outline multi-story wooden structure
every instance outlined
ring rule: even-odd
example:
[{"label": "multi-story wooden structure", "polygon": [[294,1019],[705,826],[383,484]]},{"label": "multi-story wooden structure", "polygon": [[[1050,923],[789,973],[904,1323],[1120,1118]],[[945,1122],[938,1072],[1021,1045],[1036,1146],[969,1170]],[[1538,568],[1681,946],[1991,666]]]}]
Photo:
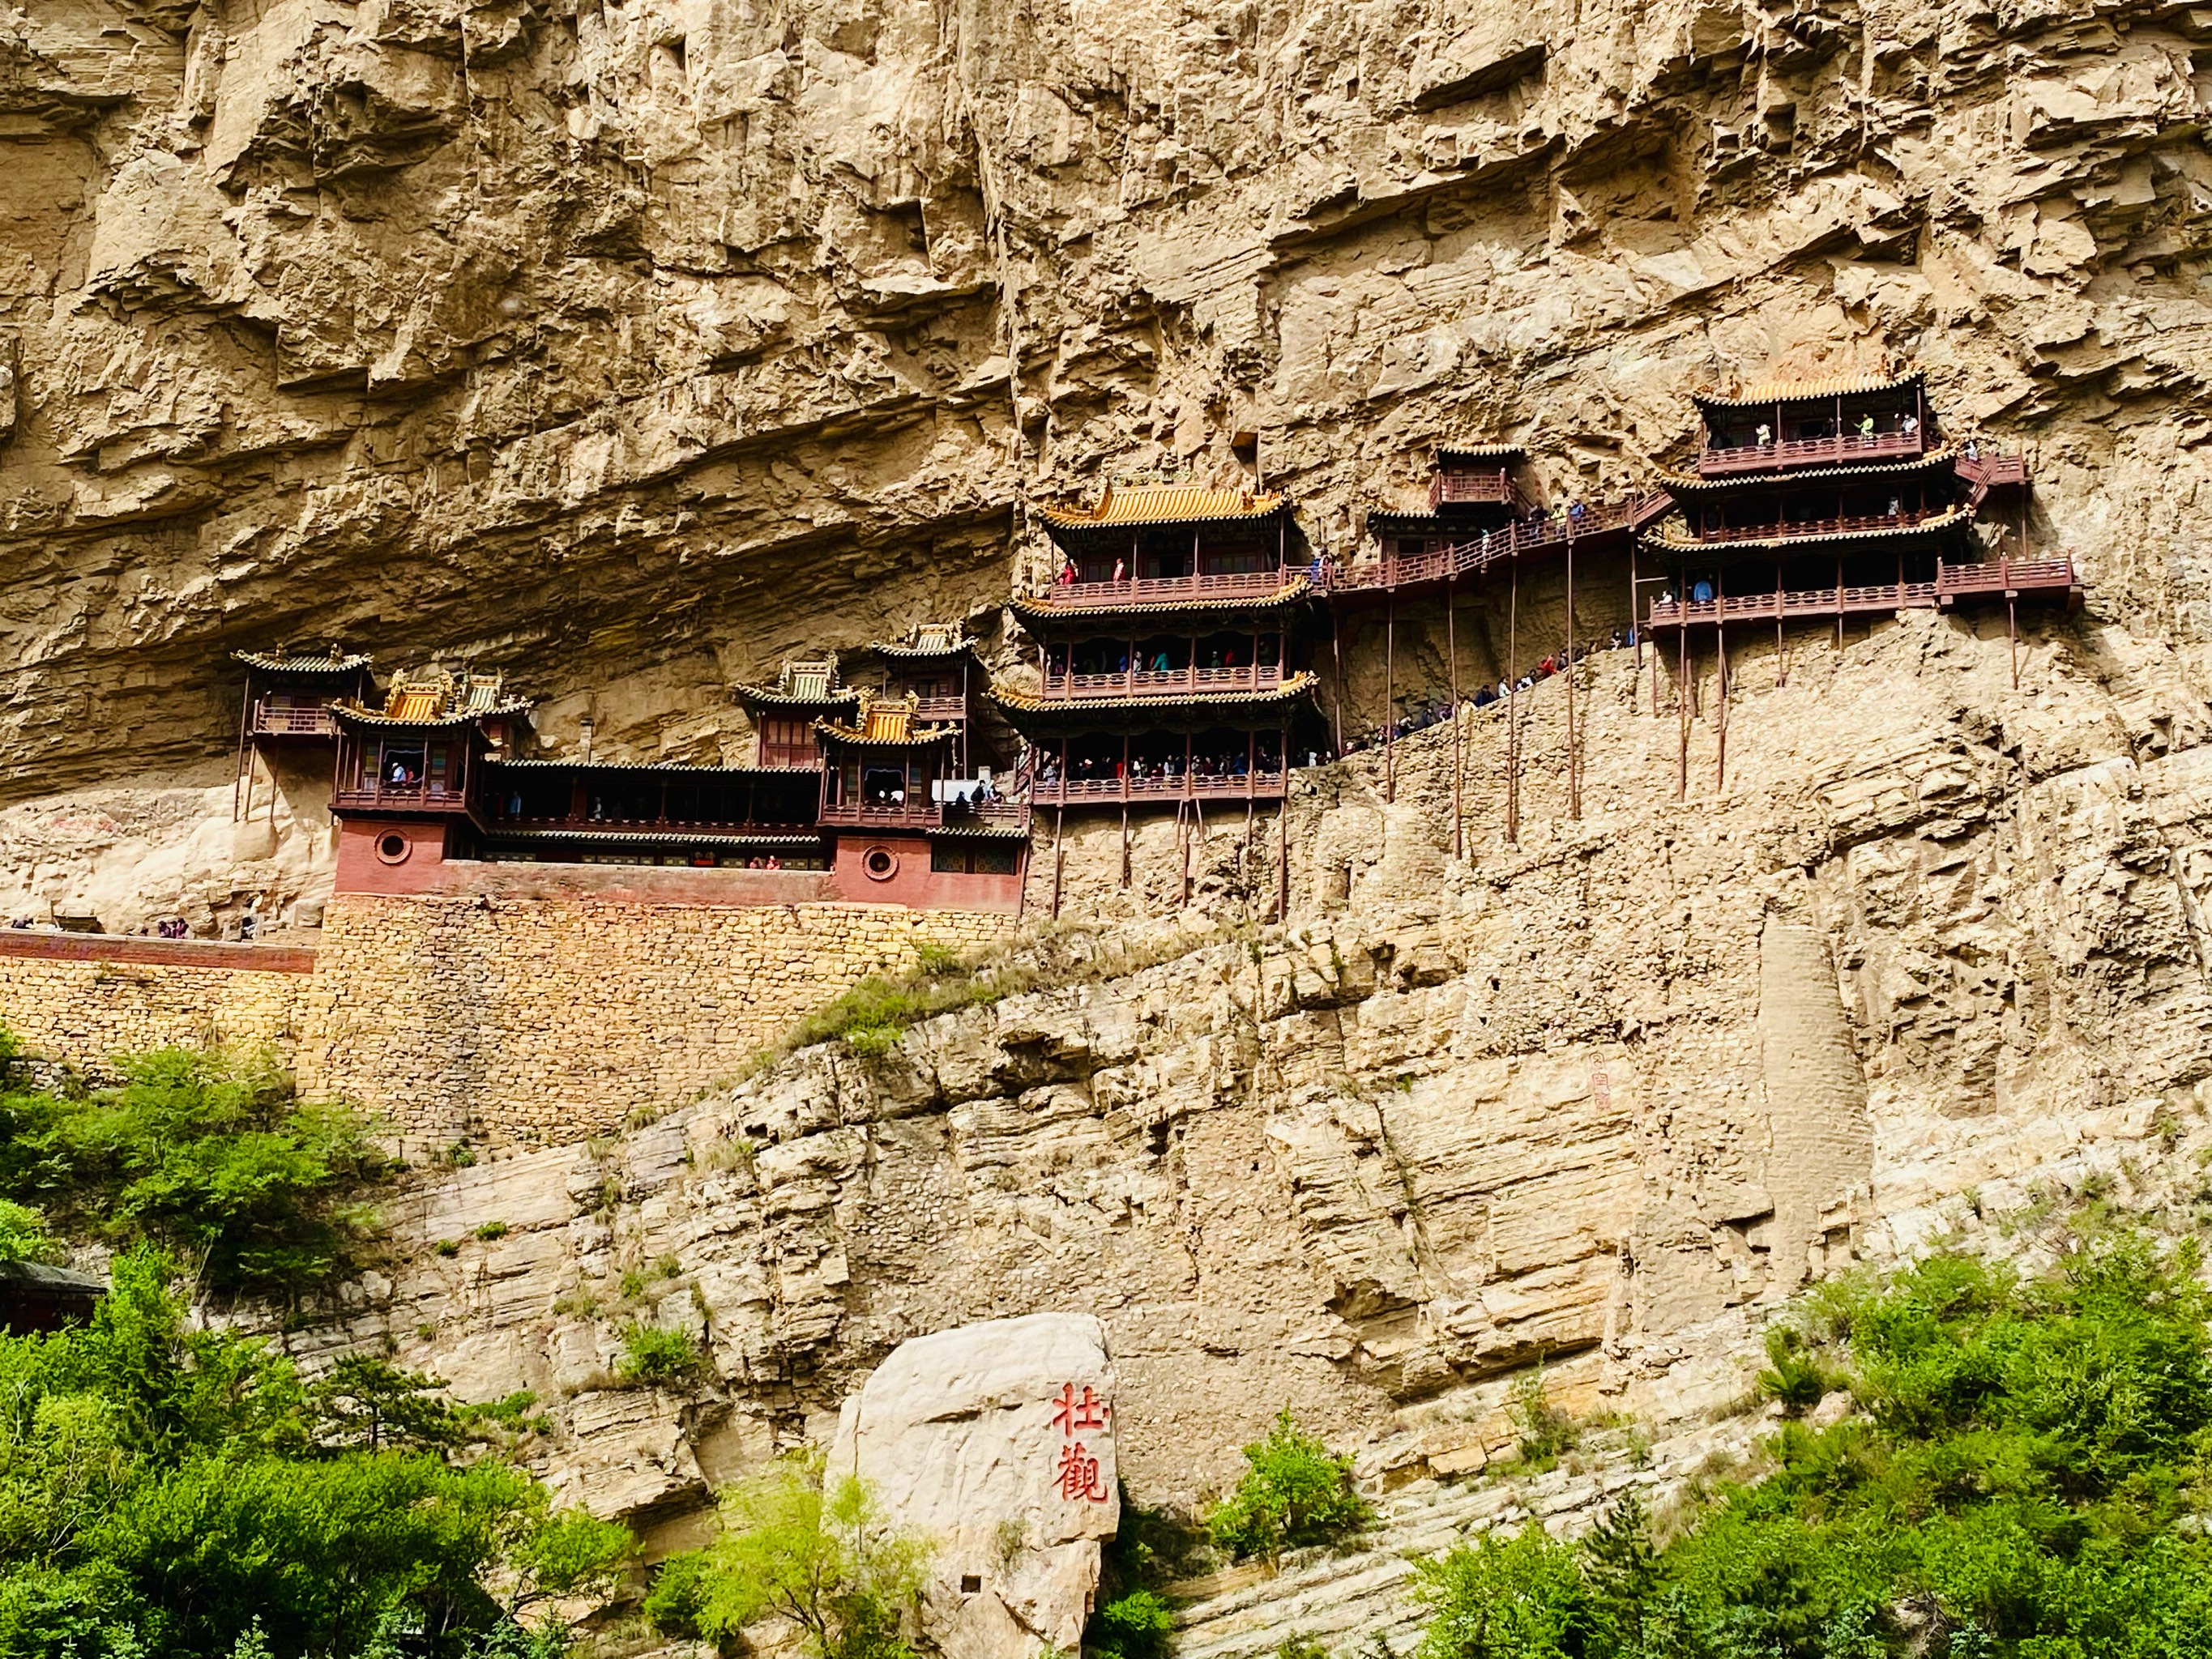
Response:
[{"label": "multi-story wooden structure", "polygon": [[1016,599],[1013,612],[1036,647],[1036,687],[999,683],[990,696],[1029,746],[1024,774],[1030,802],[1054,809],[1056,831],[1067,809],[1116,810],[1126,823],[1132,811],[1171,811],[1202,824],[1207,810],[1280,801],[1299,742],[1318,738],[1310,674],[1297,666],[1297,620],[1313,596],[1310,570],[1290,562],[1287,505],[1278,496],[1176,486],[1110,489],[1097,508],[1041,514],[1062,556],[1056,580],[1042,592]]},{"label": "multi-story wooden structure", "polygon": [[323,653],[235,653],[233,659],[245,669],[234,787],[234,818],[249,817],[252,812],[254,769],[269,751],[334,750],[339,732],[329,705],[337,698],[368,701],[375,693],[370,656],[345,653],[334,644]]},{"label": "multi-story wooden structure", "polygon": [[883,665],[886,698],[912,700],[915,721],[949,726],[954,732],[955,764],[964,776],[975,768],[978,756],[971,737],[974,720],[973,696],[977,681],[974,642],[960,623],[919,623],[902,641],[874,642],[868,651]]},{"label": "multi-story wooden structure", "polygon": [[397,676],[380,699],[343,698],[327,706],[337,730],[337,757],[331,807],[341,823],[338,878],[343,890],[376,890],[375,867],[394,870],[420,858],[425,864],[471,854],[477,822],[471,806],[487,763],[506,756],[527,723],[531,704],[507,693],[501,676],[432,671]]},{"label": "multi-story wooden structure", "polygon": [[1646,538],[1672,580],[1645,619],[1655,634],[1710,627],[1723,645],[1729,625],[1834,619],[1994,597],[2075,601],[2080,594],[2069,559],[2033,559],[2017,544],[1992,559],[1975,526],[1977,511],[1993,489],[2025,489],[2027,479],[2018,458],[1969,453],[1945,441],[1917,372],[1907,375],[1761,386],[1732,395],[1698,396],[1705,441],[1692,471],[1661,477],[1677,513]]},{"label": "multi-story wooden structure", "polygon": [[1281,498],[1233,490],[1156,486],[1109,489],[1097,509],[1041,514],[1063,556],[1058,578],[1042,592],[1015,600],[1014,613],[1037,646],[1036,690],[999,684],[990,695],[1030,747],[1030,798],[1037,805],[1172,805],[1188,799],[1279,799],[1296,724],[1310,712],[1311,677],[1294,667],[1297,617],[1312,593],[1309,571],[1285,564],[1287,508]]}]

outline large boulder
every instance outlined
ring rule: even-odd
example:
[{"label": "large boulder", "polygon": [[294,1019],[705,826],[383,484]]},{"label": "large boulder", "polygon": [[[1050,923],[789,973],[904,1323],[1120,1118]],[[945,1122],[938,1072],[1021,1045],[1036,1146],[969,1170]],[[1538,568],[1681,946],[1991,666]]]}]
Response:
[{"label": "large boulder", "polygon": [[858,1474],[896,1523],[929,1536],[934,1546],[922,1613],[925,1628],[949,1659],[1031,1659],[1045,1647],[1074,1652],[1099,1580],[1101,1543],[1118,1529],[1119,1503],[1111,1374],[1101,1323],[1092,1316],[1054,1313],[987,1322],[947,1330],[900,1345],[844,1405],[830,1462],[831,1478]]}]

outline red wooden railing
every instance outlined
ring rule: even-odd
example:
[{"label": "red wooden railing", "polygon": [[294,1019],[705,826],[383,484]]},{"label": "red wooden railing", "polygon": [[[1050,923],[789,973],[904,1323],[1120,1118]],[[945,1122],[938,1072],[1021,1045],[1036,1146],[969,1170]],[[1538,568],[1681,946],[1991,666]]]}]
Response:
[{"label": "red wooden railing", "polygon": [[1441,471],[1431,477],[1428,504],[1432,514],[1441,506],[1468,504],[1511,505],[1515,498],[1512,484],[1505,471]]},{"label": "red wooden railing", "polygon": [[1741,526],[1709,526],[1695,532],[1699,542],[1708,544],[1812,537],[1863,531],[1911,527],[1955,511],[1948,507],[1940,508],[1909,509],[1893,514],[1847,516]]},{"label": "red wooden railing", "polygon": [[922,696],[916,699],[915,718],[921,723],[940,723],[964,720],[967,711],[966,701],[962,696],[954,695],[943,696]]},{"label": "red wooden railing", "polygon": [[468,809],[463,793],[444,786],[385,784],[343,787],[332,792],[332,808],[341,811],[419,810],[459,812]]},{"label": "red wooden railing", "polygon": [[1981,594],[2069,593],[2076,579],[2069,557],[2028,561],[1996,560],[1967,563],[1939,562],[1936,580],[1750,593],[1708,601],[1675,600],[1654,602],[1648,610],[1647,626],[1662,628],[1733,621],[1771,621],[1781,618],[1936,607],[1953,597]]},{"label": "red wooden railing", "polygon": [[1671,498],[1656,490],[1631,501],[1589,506],[1581,518],[1522,519],[1480,537],[1410,555],[1391,555],[1328,570],[1315,585],[1327,592],[1343,592],[1393,589],[1476,574],[1512,558],[1563,550],[1571,540],[1586,542],[1620,532],[1641,530],[1672,508]]},{"label": "red wooden railing", "polygon": [[1030,799],[1036,805],[1115,803],[1119,801],[1264,798],[1281,793],[1285,775],[1279,770],[1257,770],[1243,777],[1210,775],[1175,778],[1103,778],[1037,781],[1031,785]]},{"label": "red wooden railing", "polygon": [[1925,451],[1925,433],[1891,432],[1864,437],[1853,434],[1833,437],[1708,448],[1699,455],[1696,467],[1700,477],[1713,477],[1820,463],[1834,464],[1871,459],[1917,456]]},{"label": "red wooden railing", "polygon": [[275,706],[256,702],[252,729],[256,735],[335,737],[337,732],[335,720],[327,709],[318,707]]},{"label": "red wooden railing", "polygon": [[1274,593],[1299,574],[1295,568],[1276,568],[1261,571],[1164,578],[1129,578],[1120,580],[1055,582],[1035,596],[1054,609],[1075,610],[1177,600],[1262,597]]}]

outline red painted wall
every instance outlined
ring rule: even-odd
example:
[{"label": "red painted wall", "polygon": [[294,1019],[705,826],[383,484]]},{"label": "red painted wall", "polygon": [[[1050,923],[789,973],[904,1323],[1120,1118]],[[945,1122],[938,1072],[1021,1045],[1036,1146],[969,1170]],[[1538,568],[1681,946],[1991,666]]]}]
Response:
[{"label": "red painted wall", "polygon": [[[929,840],[924,836],[839,836],[833,872],[838,897],[852,902],[901,904],[914,908],[936,908],[1012,913],[1021,904],[1022,875],[981,875],[933,872]],[[888,862],[887,872],[873,866]]]},{"label": "red painted wall", "polygon": [[[441,820],[373,820],[349,818],[342,822],[333,890],[342,893],[414,894],[443,890],[447,825]],[[404,838],[408,844],[404,857],[394,861],[380,854],[379,848],[391,836]]]},{"label": "red painted wall", "polygon": [[[435,821],[348,819],[342,824],[334,891],[398,896],[549,897],[592,896],[675,902],[765,905],[836,901],[1012,914],[1021,905],[1022,876],[933,872],[929,841],[923,836],[840,836],[833,870],[811,871],[464,860],[446,855],[447,825]],[[395,835],[407,841],[405,856],[394,860],[379,853],[381,842]],[[870,854],[886,854],[891,869],[880,877],[869,869]]]}]

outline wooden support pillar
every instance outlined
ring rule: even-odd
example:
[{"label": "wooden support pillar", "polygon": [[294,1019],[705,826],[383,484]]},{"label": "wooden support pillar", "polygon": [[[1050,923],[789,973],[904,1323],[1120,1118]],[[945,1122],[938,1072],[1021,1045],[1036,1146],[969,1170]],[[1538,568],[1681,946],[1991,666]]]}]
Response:
[{"label": "wooden support pillar", "polygon": [[1121,858],[1120,886],[1125,891],[1132,885],[1132,878],[1128,799],[1130,771],[1130,739],[1125,732],[1121,805]]},{"label": "wooden support pillar", "polygon": [[2013,689],[2018,689],[2020,682],[2016,622],[2016,592],[2010,586],[2008,570],[2002,574],[2008,584],[2006,594],[2007,605],[2008,647],[2010,654],[2011,677]]},{"label": "wooden support pillar", "polygon": [[1455,606],[1453,578],[1448,570],[1444,581],[1447,612],[1448,678],[1452,734],[1451,744],[1454,857],[1464,858],[1462,787],[1463,724],[1460,703],[1455,642]]},{"label": "wooden support pillar", "polygon": [[1343,672],[1341,649],[1341,619],[1338,612],[1335,597],[1332,595],[1330,600],[1330,617],[1334,666],[1334,691],[1332,708],[1335,757],[1341,757],[1344,751],[1342,718],[1343,689]]},{"label": "wooden support pillar", "polygon": [[1837,647],[1839,655],[1844,647],[1844,635],[1845,597],[1843,578],[1843,561],[1839,548],[1836,556],[1836,626]]},{"label": "wooden support pillar", "polygon": [[1517,701],[1517,539],[1510,556],[1509,602],[1508,728],[1505,755],[1508,769],[1506,783],[1506,840],[1509,845],[1517,845],[1519,813],[1517,786],[1519,778]]},{"label": "wooden support pillar", "polygon": [[1717,746],[1716,793],[1725,790],[1725,754],[1729,718],[1728,661],[1725,650],[1725,589],[1723,571],[1717,569],[1715,584],[1717,601],[1717,702],[1715,725]]},{"label": "wooden support pillar", "polygon": [[1282,792],[1279,805],[1278,868],[1276,919],[1279,922],[1286,921],[1289,899],[1288,838],[1289,792],[1288,785],[1290,726],[1286,721],[1281,728],[1279,737],[1279,754],[1282,770]]},{"label": "wooden support pillar", "polygon": [[1786,657],[1784,653],[1784,588],[1782,561],[1778,556],[1777,567],[1776,606],[1776,634],[1778,660],[1778,686],[1786,686]]},{"label": "wooden support pillar", "polygon": [[1574,607],[1574,538],[1571,529],[1566,540],[1565,565],[1565,684],[1566,701],[1567,784],[1569,818],[1578,820],[1581,816],[1578,752],[1576,714],[1576,693]]},{"label": "wooden support pillar", "polygon": [[1395,731],[1396,721],[1395,701],[1395,588],[1386,589],[1386,657],[1385,749],[1385,783],[1386,802],[1395,802]]},{"label": "wooden support pillar", "polygon": [[240,820],[240,786],[246,775],[248,763],[248,738],[253,700],[252,672],[249,669],[242,697],[241,711],[234,767],[233,812],[234,823]]},{"label": "wooden support pillar", "polygon": [[1677,696],[1679,731],[1678,742],[1678,800],[1686,799],[1686,758],[1689,726],[1689,679],[1691,659],[1688,643],[1689,635],[1686,619],[1678,633],[1678,662]]},{"label": "wooden support pillar", "polygon": [[[1065,806],[1063,800],[1055,804],[1055,816],[1053,848],[1054,861],[1053,892],[1050,915],[1056,920],[1060,913],[1064,870],[1064,857],[1062,845]],[[1064,793],[1066,779],[1063,769],[1061,785]]]}]

